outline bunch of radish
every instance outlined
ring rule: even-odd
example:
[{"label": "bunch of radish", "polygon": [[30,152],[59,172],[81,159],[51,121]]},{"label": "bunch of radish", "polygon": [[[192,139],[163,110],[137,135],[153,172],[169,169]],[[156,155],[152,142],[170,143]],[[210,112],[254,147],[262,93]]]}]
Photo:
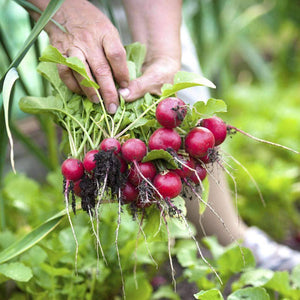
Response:
[{"label": "bunch of radish", "polygon": [[[203,181],[207,174],[206,164],[213,162],[217,157],[215,148],[225,140],[227,132],[226,124],[218,117],[212,117],[200,120],[197,127],[192,128],[188,133],[183,134],[178,128],[186,116],[188,107],[180,98],[170,97],[163,100],[157,105],[155,114],[158,123],[162,126],[154,131],[147,142],[137,138],[130,138],[121,142],[115,138],[104,138],[97,149],[88,151],[82,160],[69,158],[64,161],[61,168],[65,181],[64,188],[66,199],[72,194],[72,206],[75,214],[75,195],[80,196],[82,209],[92,214],[101,202],[116,200],[123,204],[130,204],[132,211],[142,210],[154,204],[161,210],[166,206],[170,215],[178,212],[172,203],[172,199],[180,195],[183,191],[183,186],[193,189]],[[148,153],[157,150],[167,151],[170,155],[178,168],[169,168],[158,160],[144,161]]]}]

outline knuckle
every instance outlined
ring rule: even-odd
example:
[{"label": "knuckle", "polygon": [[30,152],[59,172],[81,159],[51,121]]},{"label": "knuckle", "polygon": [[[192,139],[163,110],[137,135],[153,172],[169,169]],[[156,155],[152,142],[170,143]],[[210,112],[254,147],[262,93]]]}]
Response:
[{"label": "knuckle", "polygon": [[62,81],[69,81],[72,75],[70,71],[71,70],[65,69],[59,69],[59,75]]},{"label": "knuckle", "polygon": [[103,98],[107,101],[112,101],[112,102],[116,101],[116,100],[118,97],[117,92],[115,90],[111,89],[106,89],[102,91]]},{"label": "knuckle", "polygon": [[106,55],[108,59],[108,60],[113,61],[111,60],[116,61],[120,61],[124,59],[125,59],[126,55],[125,49],[121,48],[115,48],[111,50],[106,53]]},{"label": "knuckle", "polygon": [[72,92],[77,93],[81,93],[81,91],[77,83],[74,79],[67,79],[69,80],[63,82],[66,84],[66,85]]},{"label": "knuckle", "polygon": [[79,30],[78,36],[79,37],[77,37],[79,41],[84,43],[89,44],[93,43],[94,39],[93,33],[92,35],[91,32],[87,30],[81,30],[80,32]]},{"label": "knuckle", "polygon": [[92,70],[95,77],[97,77],[110,76],[111,74],[111,70],[109,65],[107,64],[102,64],[97,66]]}]

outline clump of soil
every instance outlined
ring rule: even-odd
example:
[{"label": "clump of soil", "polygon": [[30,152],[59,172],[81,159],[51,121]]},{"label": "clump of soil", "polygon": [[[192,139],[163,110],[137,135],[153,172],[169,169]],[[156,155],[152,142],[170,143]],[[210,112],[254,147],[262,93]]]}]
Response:
[{"label": "clump of soil", "polygon": [[94,170],[94,176],[100,185],[105,183],[106,187],[104,188],[110,188],[112,195],[118,195],[119,191],[125,182],[125,176],[120,172],[121,168],[121,163],[117,156],[114,154],[113,150],[109,151],[100,150],[95,156],[96,166]]}]

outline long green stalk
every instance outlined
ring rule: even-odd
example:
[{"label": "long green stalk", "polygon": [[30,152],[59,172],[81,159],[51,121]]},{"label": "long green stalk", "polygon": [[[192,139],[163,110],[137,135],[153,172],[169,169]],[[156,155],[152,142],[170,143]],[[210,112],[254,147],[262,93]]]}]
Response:
[{"label": "long green stalk", "polygon": [[[45,26],[56,12],[64,1],[65,0],[51,0],[46,9],[42,14],[40,18],[34,27],[31,33],[18,53],[15,58],[10,65],[3,75],[0,81],[0,93],[2,94],[4,79],[6,75],[11,68],[17,68],[36,39]],[[3,101],[0,108],[0,162],[0,189],[2,185],[3,176],[3,172],[5,161],[6,153],[8,138],[6,132],[5,125],[4,110]],[[0,206],[1,226],[3,230],[5,227],[5,215],[3,199],[4,198],[0,197]],[[10,101],[9,106],[11,108],[13,101]],[[9,109],[9,113],[12,111]]]},{"label": "long green stalk", "polygon": [[153,103],[137,118],[124,129],[118,134],[114,137],[117,139],[119,138],[129,130],[130,130],[131,127],[137,122],[146,114],[152,109],[161,101],[163,100],[163,98],[159,98],[158,100]]},{"label": "long green stalk", "polygon": [[8,139],[6,132],[4,120],[4,107],[2,106],[1,105],[0,112],[0,120],[4,121],[0,121],[0,155],[0,205],[0,220],[1,230],[4,230],[6,227],[6,222],[5,209],[4,200],[1,193],[2,189],[3,172],[4,166],[6,159],[6,154]]},{"label": "long green stalk", "polygon": [[[42,11],[34,5],[31,3],[25,0],[13,0],[17,3],[25,8],[33,11],[37,13],[42,14]],[[53,19],[50,20],[50,21],[63,31],[66,32],[65,28],[63,26]]]},{"label": "long green stalk", "polygon": [[[47,143],[48,157],[49,159],[47,160],[50,165],[50,169],[53,170],[57,167],[59,163],[58,150],[58,143],[55,124],[52,122],[51,118],[43,116],[43,117],[38,118],[39,121],[45,133]],[[42,51],[38,40],[36,40],[34,44],[34,52],[35,50],[36,61],[39,61],[38,60],[41,55]],[[41,81],[42,89],[41,93],[42,97],[47,95],[47,91],[48,83],[45,78],[41,75]],[[32,28],[34,27],[34,23],[32,19],[30,18],[29,17],[30,24]]]},{"label": "long green stalk", "polygon": [[47,7],[35,25],[31,33],[18,53],[13,61],[10,65],[5,73],[2,77],[0,81],[0,89],[2,92],[3,82],[7,72],[13,67],[17,68],[27,53],[30,48],[46,25],[59,8],[65,0],[51,0],[48,5]]},{"label": "long green stalk", "polygon": [[[0,44],[2,48],[2,49],[7,57],[9,64],[11,64],[13,60],[10,52],[7,46],[7,42],[3,33],[1,26],[0,27]],[[29,94],[29,91],[22,77],[20,77],[19,80],[19,82],[25,94]]]},{"label": "long green stalk", "polygon": [[15,137],[23,143],[30,151],[33,154],[50,170],[52,170],[54,169],[50,161],[46,155],[44,155],[42,149],[30,138],[25,135],[13,124],[11,124],[10,127],[12,132],[14,136]]}]

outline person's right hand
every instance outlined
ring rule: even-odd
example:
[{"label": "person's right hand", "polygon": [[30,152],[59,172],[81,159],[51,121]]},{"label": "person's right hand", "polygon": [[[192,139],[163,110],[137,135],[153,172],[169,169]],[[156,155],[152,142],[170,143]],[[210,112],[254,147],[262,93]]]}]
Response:
[{"label": "person's right hand", "polygon": [[[114,79],[120,88],[124,88],[128,87],[129,81],[129,74],[126,61],[126,53],[121,41],[117,30],[106,16],[97,8],[87,1],[81,0],[66,0],[54,18],[67,30],[67,33],[63,32],[53,24],[49,24],[46,28],[50,39],[50,43],[66,56],[73,56],[77,57],[84,63],[88,75],[98,83],[100,87],[99,92],[104,101],[107,111],[112,114],[116,112],[119,102],[119,98]],[[82,77],[65,66],[59,64],[58,68],[60,77],[72,92],[85,94],[92,102],[97,103],[99,100],[94,89],[85,87],[80,84]]]}]

